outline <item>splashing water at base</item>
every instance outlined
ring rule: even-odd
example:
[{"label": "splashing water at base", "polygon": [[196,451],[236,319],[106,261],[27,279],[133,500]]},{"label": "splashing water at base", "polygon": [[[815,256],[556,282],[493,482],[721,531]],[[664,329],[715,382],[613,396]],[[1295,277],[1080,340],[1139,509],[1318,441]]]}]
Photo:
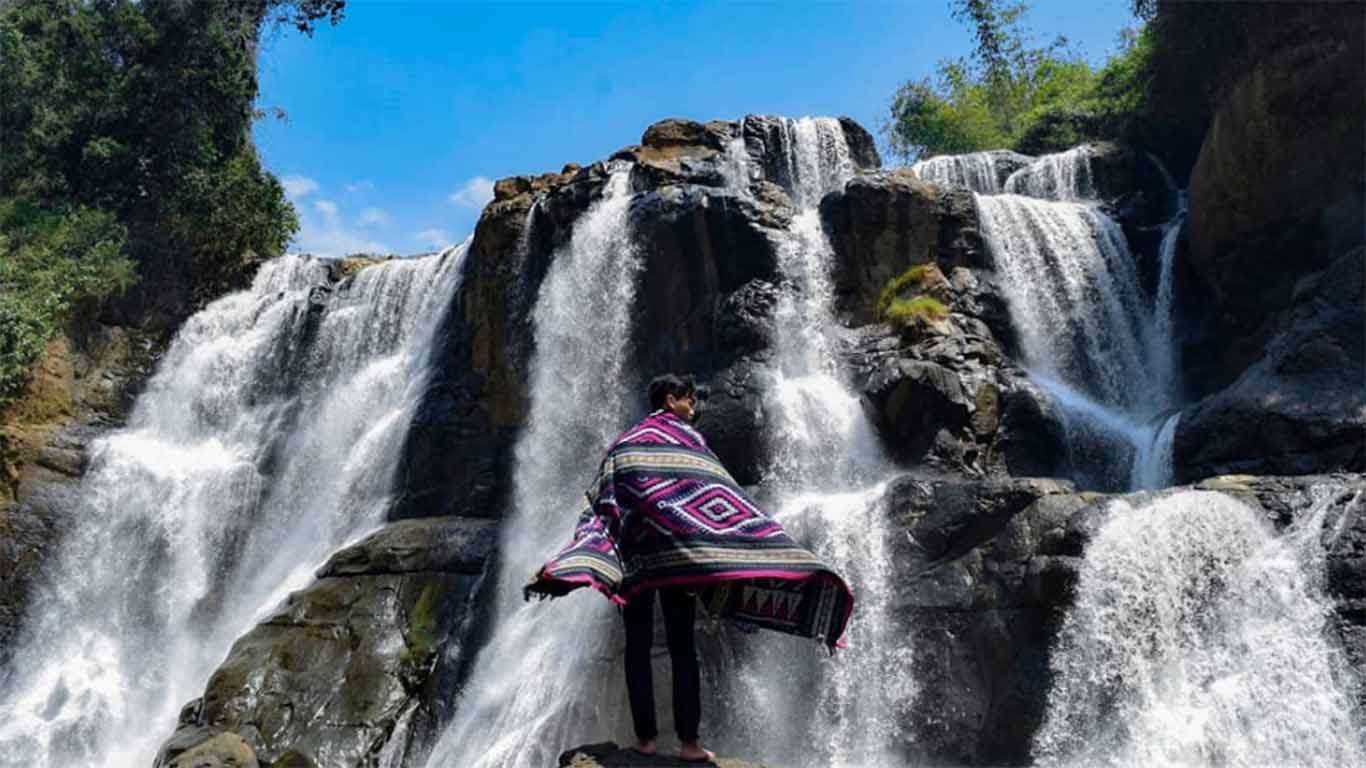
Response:
[{"label": "splashing water at base", "polygon": [[1325,635],[1332,604],[1323,593],[1323,550],[1319,542],[1325,511],[1335,496],[1322,498],[1297,526],[1278,536],[1258,511],[1221,493],[1182,490],[1136,508],[1116,501],[1106,522],[1087,548],[1074,605],[1063,625],[1051,665],[1055,676],[1046,719],[1034,745],[1040,767],[1092,766],[1261,768],[1265,766],[1330,767],[1362,764],[1366,758],[1352,701],[1352,680],[1337,646]]}]

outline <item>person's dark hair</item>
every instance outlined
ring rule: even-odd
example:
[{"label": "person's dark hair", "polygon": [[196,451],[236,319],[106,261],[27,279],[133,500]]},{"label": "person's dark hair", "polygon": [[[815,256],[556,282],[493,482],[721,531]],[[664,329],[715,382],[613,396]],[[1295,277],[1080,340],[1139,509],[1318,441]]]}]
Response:
[{"label": "person's dark hair", "polygon": [[653,379],[648,386],[647,394],[650,410],[655,411],[665,407],[666,397],[671,395],[677,398],[692,394],[697,394],[697,388],[694,377],[690,375],[664,374]]}]

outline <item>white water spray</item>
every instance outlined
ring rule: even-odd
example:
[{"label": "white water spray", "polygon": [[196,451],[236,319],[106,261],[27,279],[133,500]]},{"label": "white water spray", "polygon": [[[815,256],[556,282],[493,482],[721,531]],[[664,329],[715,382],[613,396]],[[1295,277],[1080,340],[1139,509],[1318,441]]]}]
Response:
[{"label": "white water spray", "polygon": [[503,563],[491,640],[479,655],[454,717],[427,761],[430,768],[542,768],[553,765],[558,752],[580,743],[623,738],[629,731],[623,672],[613,642],[619,643],[618,612],[590,589],[566,599],[524,604],[521,589],[535,568],[566,542],[599,459],[633,412],[627,369],[633,303],[640,264],[629,222],[629,169],[615,166],[601,198],[576,222],[569,245],[553,259],[532,314],[537,348],[531,363],[530,412],[515,452],[514,507],[499,549]]},{"label": "white water spray", "polygon": [[1000,193],[1002,189],[997,162],[998,152],[976,152],[962,155],[940,155],[914,163],[910,168],[920,179],[939,185],[961,187],[971,191],[986,194]]},{"label": "white water spray", "polygon": [[1181,491],[1136,508],[1115,501],[1105,524],[1088,546],[1074,605],[1066,620],[1051,662],[1055,675],[1046,721],[1034,741],[1039,766],[1175,768],[1181,766],[1334,768],[1362,764],[1366,757],[1353,705],[1352,682],[1339,648],[1326,637],[1332,602],[1323,594],[1324,564],[1320,540],[1325,511],[1338,497],[1329,493],[1290,531],[1278,536],[1257,510],[1220,493]]},{"label": "white water spray", "polygon": [[250,289],[217,300],[185,322],[135,406],[127,426],[95,442],[70,532],[37,589],[0,689],[0,766],[149,766],[162,739],[173,731],[180,705],[195,697],[233,642],[282,596],[309,583],[314,569],[334,548],[384,520],[407,427],[425,389],[429,346],[460,277],[466,245],[431,258],[391,261],[364,269],[327,301],[326,266],[310,258],[287,256],[263,265]]},{"label": "white water spray", "polygon": [[1057,201],[1078,201],[1095,199],[1097,194],[1091,162],[1094,151],[1089,145],[1082,145],[1063,152],[1042,156],[1027,166],[1012,173],[1006,181],[1004,187],[1004,192]]},{"label": "white water spray", "polygon": [[797,540],[810,546],[847,579],[855,593],[856,606],[847,637],[849,647],[832,657],[808,640],[767,633],[737,639],[736,662],[725,674],[723,698],[732,712],[754,713],[719,736],[723,746],[790,766],[899,766],[900,715],[908,711],[915,690],[910,675],[910,649],[892,614],[893,578],[885,519],[885,477],[892,471],[874,431],[841,372],[830,333],[833,328],[832,253],[816,209],[823,195],[844,185],[854,170],[840,123],[832,119],[806,118],[785,121],[790,190],[800,209],[779,247],[779,270],[785,285],[776,313],[777,332],[769,398],[771,403],[765,485],[775,502],[774,514]]}]

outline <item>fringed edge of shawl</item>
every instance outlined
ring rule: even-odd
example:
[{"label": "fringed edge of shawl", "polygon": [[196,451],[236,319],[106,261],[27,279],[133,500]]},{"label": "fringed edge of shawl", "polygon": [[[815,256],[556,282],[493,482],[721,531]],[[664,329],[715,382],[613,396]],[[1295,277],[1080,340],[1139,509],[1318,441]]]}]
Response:
[{"label": "fringed edge of shawl", "polygon": [[533,582],[523,587],[524,601],[529,601],[534,597],[538,600],[552,599],[564,596],[581,587],[591,587],[599,592],[616,605],[626,605],[627,599],[616,593],[610,586],[588,574],[574,574],[563,576],[551,576],[542,571]]}]

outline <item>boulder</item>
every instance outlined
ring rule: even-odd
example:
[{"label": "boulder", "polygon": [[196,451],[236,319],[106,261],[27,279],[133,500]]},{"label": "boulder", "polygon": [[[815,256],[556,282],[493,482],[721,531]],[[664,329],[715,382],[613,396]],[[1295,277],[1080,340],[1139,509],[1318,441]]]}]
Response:
[{"label": "boulder", "polygon": [[1030,740],[1046,706],[1049,643],[1070,600],[1081,549],[1066,534],[1071,517],[1086,514],[1097,496],[1075,493],[1069,484],[1054,480],[1009,479],[985,481],[933,480],[907,476],[894,481],[887,492],[893,528],[904,533],[894,551],[900,598],[895,614],[908,630],[907,646],[914,649],[914,674],[920,688],[903,718],[911,752],[931,764],[1022,764],[1028,761]]},{"label": "boulder", "polygon": [[[269,765],[367,765],[383,754],[397,760],[424,753],[454,702],[482,633],[491,601],[486,589],[490,559],[497,542],[496,523],[485,520],[437,518],[395,522],[336,554],[319,570],[317,582],[291,596],[270,616],[238,640],[208,682],[201,703],[187,709],[180,728],[162,752],[167,755],[207,732],[243,745]],[[200,765],[182,762],[188,751],[165,765]]]},{"label": "boulder", "polygon": [[[722,189],[686,185],[668,186],[639,196],[632,203],[631,216],[643,266],[636,298],[638,313],[634,326],[638,370],[649,371],[688,370],[704,373],[726,367],[741,354],[740,349],[721,345],[716,337],[718,312],[738,290],[749,291],[731,303],[755,300],[753,281],[777,282],[777,232],[769,223],[784,223],[789,211]],[[761,311],[761,305],[751,302],[752,308]]]},{"label": "boulder", "polygon": [[919,179],[908,167],[857,174],[842,190],[828,194],[821,204],[822,220],[836,258],[834,275],[837,309],[855,324],[870,322],[874,300],[889,280],[915,264],[936,263],[946,273],[956,267],[987,267],[971,193],[957,188],[941,188]]},{"label": "boulder", "polygon": [[1179,481],[1186,482],[1217,474],[1310,474],[1337,470],[1366,471],[1366,330],[1363,326],[1366,248],[1358,248],[1296,286],[1291,305],[1279,319],[1279,326],[1261,356],[1229,386],[1205,398],[1183,411],[1174,440],[1174,468]]},{"label": "boulder", "polygon": [[620,747],[614,742],[602,742],[572,748],[561,754],[557,764],[563,768],[683,768],[700,765],[716,768],[765,768],[761,764],[723,757],[718,757],[715,761],[701,763],[684,761],[665,755],[645,756],[632,750]]}]

